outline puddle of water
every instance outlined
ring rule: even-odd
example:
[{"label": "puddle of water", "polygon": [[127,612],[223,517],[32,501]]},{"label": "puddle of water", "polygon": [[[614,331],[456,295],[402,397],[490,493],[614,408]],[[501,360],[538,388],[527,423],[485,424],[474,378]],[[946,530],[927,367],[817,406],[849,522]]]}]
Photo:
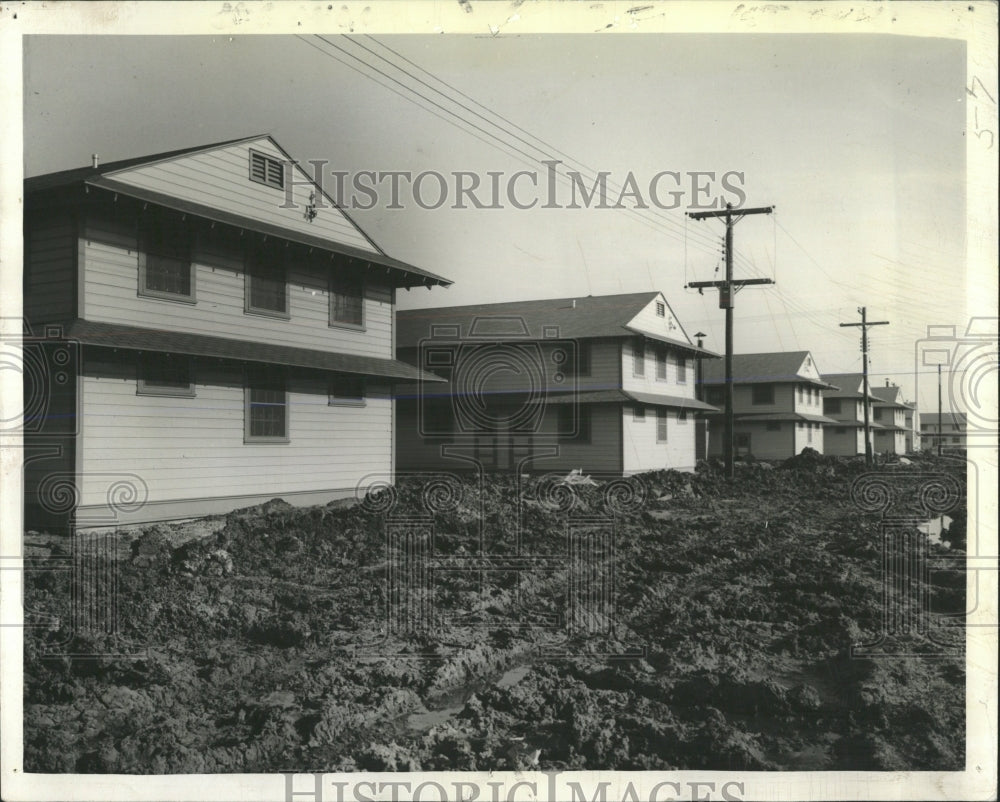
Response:
[{"label": "puddle of water", "polygon": [[931,519],[919,525],[918,530],[928,535],[929,541],[936,544],[942,544],[942,533],[948,530],[953,520],[953,519],[945,514],[936,518]]},{"label": "puddle of water", "polygon": [[531,668],[530,664],[516,666],[506,671],[495,680],[480,680],[465,684],[432,699],[433,708],[425,711],[410,714],[406,720],[406,728],[414,733],[428,730],[437,725],[443,723],[459,713],[468,701],[475,693],[493,685],[502,688],[511,687],[523,679],[529,672]]}]

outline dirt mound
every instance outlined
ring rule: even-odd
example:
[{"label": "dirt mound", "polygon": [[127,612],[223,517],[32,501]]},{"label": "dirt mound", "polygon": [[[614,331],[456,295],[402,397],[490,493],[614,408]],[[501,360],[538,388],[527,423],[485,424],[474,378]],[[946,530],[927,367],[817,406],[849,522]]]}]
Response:
[{"label": "dirt mound", "polygon": [[[748,463],[728,482],[720,466],[703,462],[695,473],[661,471],[621,480],[559,481],[559,477],[456,479],[445,485],[402,479],[388,500],[399,517],[434,514],[434,584],[429,592],[398,585],[415,541],[390,545],[384,499],[300,509],[277,500],[218,518],[201,537],[180,544],[172,526],[137,531],[119,563],[116,634],[74,634],[69,571],[28,573],[24,604],[49,624],[27,630],[25,640],[25,765],[29,771],[142,773],[275,771],[293,765],[305,770],[731,769],[957,769],[964,763],[964,664],[961,657],[851,660],[850,644],[877,642],[883,621],[882,544],[878,518],[850,503],[850,486],[865,464],[805,452],[777,467]],[[594,557],[568,556],[567,525],[575,517],[608,521],[614,549]],[[585,585],[613,575],[613,610],[575,611]],[[934,603],[964,610],[964,580],[941,571],[930,591]],[[933,460],[919,467],[965,477],[959,463]],[[911,645],[917,654],[933,646],[917,637]]]}]

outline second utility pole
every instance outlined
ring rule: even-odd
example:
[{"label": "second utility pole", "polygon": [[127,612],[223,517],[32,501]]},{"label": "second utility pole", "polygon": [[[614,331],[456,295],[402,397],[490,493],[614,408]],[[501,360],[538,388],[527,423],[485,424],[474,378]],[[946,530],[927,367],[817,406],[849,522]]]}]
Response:
[{"label": "second utility pole", "polygon": [[725,254],[726,262],[726,281],[689,282],[686,286],[693,288],[715,287],[719,289],[719,306],[725,309],[726,338],[725,349],[725,422],[723,448],[727,478],[734,478],[734,431],[732,358],[733,354],[733,318],[734,296],[737,289],[746,285],[773,284],[773,280],[765,278],[733,280],[733,226],[744,216],[755,214],[770,214],[773,210],[774,206],[734,210],[731,203],[727,203],[725,210],[687,213],[690,218],[697,220],[724,216],[726,227]]},{"label": "second utility pole", "polygon": [[863,375],[863,389],[864,431],[866,466],[871,467],[873,460],[872,446],[870,436],[869,403],[868,360],[868,336],[867,332],[869,327],[879,325],[888,325],[889,321],[879,321],[871,322],[866,319],[866,307],[861,307],[857,309],[861,316],[861,323],[841,323],[839,327],[861,327],[862,331]]}]

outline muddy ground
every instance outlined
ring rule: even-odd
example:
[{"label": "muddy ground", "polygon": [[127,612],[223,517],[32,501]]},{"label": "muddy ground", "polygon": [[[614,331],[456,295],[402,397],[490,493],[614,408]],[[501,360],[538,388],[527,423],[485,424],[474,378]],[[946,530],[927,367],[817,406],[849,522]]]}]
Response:
[{"label": "muddy ground", "polygon": [[[852,658],[850,644],[876,642],[883,627],[882,542],[878,515],[850,501],[850,483],[865,471],[863,463],[806,455],[781,465],[747,464],[732,483],[707,464],[694,474],[663,472],[639,476],[640,485],[559,485],[551,477],[518,487],[510,476],[452,486],[411,479],[363,504],[296,509],[280,501],[191,525],[156,526],[118,534],[116,633],[100,636],[73,626],[71,571],[45,570],[70,554],[69,540],[35,533],[27,537],[28,555],[41,558],[26,579],[25,690],[24,758],[26,771],[142,773],[477,769],[960,770],[964,765],[965,660],[916,633],[888,642],[902,657]],[[965,574],[942,569],[931,574],[930,601],[936,611],[964,611]],[[888,480],[904,488],[909,472],[945,471],[964,487],[964,463],[932,460],[883,467]],[[433,514],[434,553],[420,555],[422,523],[400,524],[401,516]],[[611,533],[573,541],[566,524],[590,515],[589,531]],[[956,520],[943,537],[962,547],[963,513],[951,513]],[[930,556],[958,552],[933,541]],[[427,575],[430,592],[413,591]],[[908,604],[891,591],[890,604]]]}]

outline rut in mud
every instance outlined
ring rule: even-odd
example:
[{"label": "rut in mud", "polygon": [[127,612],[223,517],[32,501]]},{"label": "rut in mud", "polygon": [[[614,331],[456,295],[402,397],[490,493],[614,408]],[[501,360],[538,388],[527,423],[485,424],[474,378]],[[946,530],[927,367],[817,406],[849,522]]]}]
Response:
[{"label": "rut in mud", "polygon": [[[780,466],[748,465],[730,484],[710,465],[693,474],[663,472],[641,476],[642,494],[624,501],[605,486],[562,486],[530,479],[519,495],[513,477],[464,482],[456,496],[435,503],[433,600],[390,578],[413,539],[391,539],[378,504],[295,508],[278,501],[217,519],[209,536],[179,543],[181,526],[157,526],[119,537],[117,635],[72,635],[69,572],[33,571],[26,576],[25,605],[34,623],[25,636],[25,770],[35,772],[160,773],[454,769],[830,769],[957,770],[964,762],[964,657],[928,657],[935,646],[917,635],[907,641],[910,657],[852,659],[849,645],[876,641],[882,628],[882,543],[878,517],[850,503],[850,482],[866,469],[859,462],[805,455]],[[614,518],[613,549],[603,540],[581,558],[567,546],[569,516]],[[965,576],[957,571],[935,571],[929,591],[934,610],[964,611]],[[427,514],[428,486],[412,480],[397,487],[394,514]],[[613,601],[589,599],[583,620],[567,606],[567,587],[590,590],[596,577],[615,590]],[[39,558],[66,555],[69,545],[55,537],[36,535],[27,540]],[[949,530],[927,544],[930,555],[950,553],[941,538],[962,547],[959,510]],[[930,466],[964,484],[964,463],[934,461]],[[399,611],[418,616],[433,608],[423,627],[400,626]],[[512,557],[535,557],[529,569],[514,570]],[[895,466],[891,480],[904,482],[908,466]]]}]

